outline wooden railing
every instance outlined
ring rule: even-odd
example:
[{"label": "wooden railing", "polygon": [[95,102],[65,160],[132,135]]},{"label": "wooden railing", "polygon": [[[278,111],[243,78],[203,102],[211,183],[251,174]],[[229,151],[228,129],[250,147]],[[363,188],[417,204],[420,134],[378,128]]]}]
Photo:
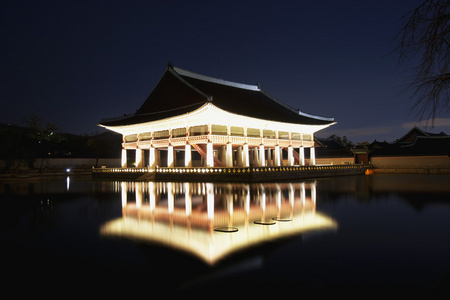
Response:
[{"label": "wooden railing", "polygon": [[269,138],[237,136],[217,135],[197,135],[199,136],[180,137],[148,140],[144,140],[128,142],[123,143],[123,147],[126,149],[134,149],[139,148],[144,149],[148,149],[151,145],[156,148],[163,147],[167,147],[168,145],[179,146],[185,145],[186,143],[193,144],[202,144],[210,141],[214,144],[220,144],[225,145],[228,143],[235,145],[240,145],[247,144],[252,147],[261,145],[262,144],[268,147],[273,147],[278,144],[281,147],[289,147],[287,146],[299,147],[303,145],[309,147],[313,146],[313,142],[309,141],[291,140]]}]

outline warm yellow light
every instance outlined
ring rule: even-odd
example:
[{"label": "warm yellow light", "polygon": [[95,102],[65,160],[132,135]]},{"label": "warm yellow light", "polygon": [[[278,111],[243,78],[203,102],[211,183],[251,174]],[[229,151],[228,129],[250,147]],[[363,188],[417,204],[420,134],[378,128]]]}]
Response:
[{"label": "warm yellow light", "polygon": [[250,223],[248,227],[244,228],[238,226],[236,232],[230,233],[213,232],[191,227],[189,231],[186,227],[175,226],[162,222],[152,222],[145,220],[138,220],[134,218],[119,218],[104,225],[101,230],[102,234],[134,238],[161,243],[161,244],[188,252],[197,256],[209,264],[214,264],[219,260],[232,253],[258,244],[275,240],[288,236],[300,234],[316,230],[332,230],[337,228],[335,221],[328,217],[319,213],[311,213],[296,216],[289,222],[277,222],[273,225],[267,226]]},{"label": "warm yellow light", "polygon": [[[287,236],[300,234],[314,230],[332,230],[337,228],[336,221],[315,211],[316,194],[315,183],[307,184],[311,191],[311,197],[307,201],[305,192],[306,184],[280,184],[256,185],[251,188],[249,184],[233,185],[218,185],[210,183],[173,183],[163,182],[159,183],[121,182],[122,195],[123,217],[117,219],[107,223],[101,229],[102,234],[156,242],[194,254],[209,264],[213,264],[225,256],[241,249]],[[206,195],[206,212],[198,209],[191,209],[194,195]],[[221,227],[232,226],[236,229],[234,233],[224,233],[212,231],[208,224]],[[225,197],[226,202],[224,207],[215,205],[215,195],[220,191]],[[159,194],[167,194],[167,207],[155,206]],[[179,201],[184,192],[185,209],[175,206],[175,200]],[[130,203],[127,198],[129,191],[135,192],[136,204]],[[238,194],[242,201],[234,202],[234,197],[232,191],[236,189],[242,189]],[[271,194],[275,192],[275,203],[266,200],[266,191]],[[251,205],[250,190],[259,198]],[[273,224],[269,226],[254,224],[257,220],[261,220],[260,224],[267,224],[266,220],[271,220]],[[178,222],[168,222],[166,218],[167,214],[172,215]],[[143,203],[144,193],[148,193],[150,203]],[[189,226],[192,220],[197,220],[196,226]],[[272,221],[275,216],[277,221]]]},{"label": "warm yellow light", "polygon": [[316,132],[337,123],[335,122],[323,125],[317,125],[299,124],[279,122],[249,117],[228,112],[217,107],[211,103],[207,103],[193,112],[173,117],[151,122],[147,122],[122,126],[109,126],[99,125],[108,129],[119,133],[125,136],[135,134],[140,134],[148,132],[152,132],[161,131],[169,129],[183,128],[211,124],[227,126],[239,126],[245,128],[255,128],[276,131],[294,132],[312,135]]}]

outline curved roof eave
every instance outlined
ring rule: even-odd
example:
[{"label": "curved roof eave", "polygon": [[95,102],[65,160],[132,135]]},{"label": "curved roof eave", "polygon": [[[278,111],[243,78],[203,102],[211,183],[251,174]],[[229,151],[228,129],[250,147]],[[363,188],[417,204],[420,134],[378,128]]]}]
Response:
[{"label": "curved roof eave", "polygon": [[110,120],[100,121],[99,127],[123,126],[165,119],[193,111],[210,102],[225,111],[248,117],[286,123],[314,125],[332,125],[336,123],[333,118],[323,117],[302,112],[287,105],[263,90],[257,85],[252,85],[233,82],[215,78],[174,67],[170,63],[166,70],[156,86],[136,113]]},{"label": "curved roof eave", "polygon": [[[212,101],[219,107],[223,109],[252,117],[263,118],[267,118],[276,121],[281,121],[288,118],[290,122],[300,123],[308,121],[317,124],[325,124],[334,122],[334,118],[325,117],[304,113],[280,101],[269,93],[261,89],[259,85],[253,85],[233,82],[204,75],[196,73],[175,67],[172,67],[174,72],[177,72],[179,76],[192,86],[194,86],[205,94],[210,95]],[[248,104],[248,108],[243,108],[243,107]],[[253,105],[248,103],[253,101]]]},{"label": "curved roof eave", "polygon": [[252,128],[252,127],[283,131],[297,131],[312,134],[337,123],[335,122],[324,124],[297,124],[281,122],[255,118],[241,115],[232,112],[226,111],[209,102],[194,110],[186,113],[158,120],[148,121],[138,123],[109,126],[105,125],[98,125],[105,128],[125,135],[135,133],[140,133],[150,131],[157,131],[169,128],[174,128],[186,126],[193,126],[202,125],[206,123],[212,123],[218,125],[227,125],[238,124],[243,127]]}]

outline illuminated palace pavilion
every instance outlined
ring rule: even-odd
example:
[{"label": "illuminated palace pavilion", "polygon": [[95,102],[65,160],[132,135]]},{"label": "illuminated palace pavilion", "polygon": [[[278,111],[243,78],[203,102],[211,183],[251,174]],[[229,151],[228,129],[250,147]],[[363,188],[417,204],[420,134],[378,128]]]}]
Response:
[{"label": "illuminated palace pavilion", "polygon": [[[112,119],[103,119],[99,125],[109,130],[119,133],[123,136],[122,151],[122,168],[132,167],[153,169],[162,167],[171,168],[190,168],[194,167],[209,168],[219,167],[223,168],[283,166],[315,165],[314,133],[335,124],[334,119],[307,114],[285,105],[261,89],[259,85],[252,85],[232,82],[203,75],[175,67],[170,63],[154,89],[142,105],[135,113]],[[310,151],[309,161],[305,161],[305,147]]]}]

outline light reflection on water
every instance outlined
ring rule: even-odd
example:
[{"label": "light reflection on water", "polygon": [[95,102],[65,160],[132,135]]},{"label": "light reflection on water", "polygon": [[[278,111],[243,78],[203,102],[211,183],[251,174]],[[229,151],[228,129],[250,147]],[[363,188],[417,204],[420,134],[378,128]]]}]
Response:
[{"label": "light reflection on water", "polygon": [[316,193],[315,182],[307,183],[237,184],[150,182],[121,182],[122,217],[109,222],[102,227],[102,234],[137,239],[159,243],[194,254],[209,264],[214,264],[228,254],[266,242],[315,230],[333,230],[338,226],[332,219],[322,214],[316,213]]},{"label": "light reflection on water", "polygon": [[[212,289],[221,293],[241,285],[254,292],[275,289],[279,291],[301,290],[345,295],[362,291],[384,293],[392,287],[405,297],[422,299],[431,292],[434,285],[447,280],[450,267],[450,175],[374,175],[325,178],[302,182],[259,184],[170,183],[94,181],[72,177],[45,180],[6,182],[0,184],[0,195],[4,214],[0,220],[3,272],[9,274],[5,286],[10,282],[24,282],[29,286],[63,285],[70,290],[89,283],[103,293],[116,290],[111,286],[123,286],[127,279],[132,279],[133,285],[149,283],[153,291],[191,291]],[[102,285],[100,278],[109,279]]]}]

